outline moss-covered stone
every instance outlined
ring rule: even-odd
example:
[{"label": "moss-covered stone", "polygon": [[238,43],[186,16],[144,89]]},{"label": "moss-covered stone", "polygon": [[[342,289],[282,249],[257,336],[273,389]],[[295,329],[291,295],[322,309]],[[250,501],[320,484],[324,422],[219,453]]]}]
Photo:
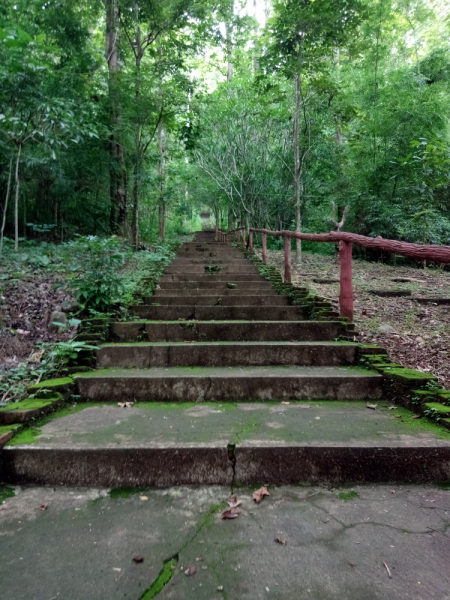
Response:
[{"label": "moss-covered stone", "polygon": [[32,394],[37,398],[48,398],[54,395],[55,392],[67,392],[73,383],[73,377],[64,377],[66,378],[61,378],[46,380],[36,384],[33,384],[27,387],[27,393]]},{"label": "moss-covered stone", "polygon": [[404,368],[393,368],[385,372],[385,376],[389,379],[397,381],[408,387],[419,386],[423,385],[424,386],[429,382],[433,381],[437,381],[437,377],[429,373],[424,373],[412,369]]},{"label": "moss-covered stone", "polygon": [[435,412],[439,417],[450,417],[450,407],[448,407],[436,402],[427,402],[423,404],[424,409],[426,410]]},{"label": "moss-covered stone", "polygon": [[46,407],[54,403],[59,401],[63,398],[62,394],[53,392],[53,396],[49,398],[45,399],[33,398],[28,398],[16,403],[12,403],[0,408],[0,413],[16,412],[20,412],[28,410],[33,410]]}]

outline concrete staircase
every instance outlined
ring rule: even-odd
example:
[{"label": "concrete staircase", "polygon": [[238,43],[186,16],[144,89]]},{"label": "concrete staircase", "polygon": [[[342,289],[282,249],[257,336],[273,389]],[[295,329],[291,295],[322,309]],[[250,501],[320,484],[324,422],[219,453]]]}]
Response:
[{"label": "concrete staircase", "polygon": [[[345,326],[339,321],[307,321],[300,307],[291,305],[287,297],[279,295],[237,247],[216,242],[213,232],[200,232],[195,242],[184,244],[164,274],[154,295],[133,309],[139,320],[111,324],[110,340],[97,351],[97,370],[77,375],[76,382],[84,409],[51,421],[41,429],[34,442],[5,446],[4,467],[10,482],[102,486],[252,483],[418,481],[450,479],[450,442],[427,429],[417,436],[383,404],[382,375],[358,367],[358,345],[345,340]],[[133,408],[118,408],[117,403],[134,402]],[[378,410],[367,409],[367,402],[378,405]]]}]

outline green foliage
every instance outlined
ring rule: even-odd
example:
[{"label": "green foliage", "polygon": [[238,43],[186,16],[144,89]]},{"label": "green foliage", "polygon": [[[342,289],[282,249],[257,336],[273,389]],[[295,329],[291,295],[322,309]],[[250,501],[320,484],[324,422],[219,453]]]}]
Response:
[{"label": "green foliage", "polygon": [[119,269],[123,266],[125,256],[130,254],[122,249],[120,241],[115,238],[103,239],[92,236],[79,239],[84,255],[84,261],[75,268],[76,277],[69,282],[69,286],[77,299],[85,308],[94,310],[101,313],[108,312],[124,291]]},{"label": "green foliage", "polygon": [[54,344],[49,354],[50,359],[53,363],[56,371],[60,371],[64,367],[72,363],[76,363],[80,352],[83,352],[87,350],[95,350],[99,348],[82,341],[77,341],[76,339],[72,339],[66,342],[58,342]]}]

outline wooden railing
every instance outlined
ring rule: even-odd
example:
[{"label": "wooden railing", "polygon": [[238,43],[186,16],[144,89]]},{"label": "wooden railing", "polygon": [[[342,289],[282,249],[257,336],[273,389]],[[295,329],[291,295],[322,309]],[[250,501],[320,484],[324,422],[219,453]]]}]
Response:
[{"label": "wooden railing", "polygon": [[[265,264],[267,260],[267,235],[284,238],[284,279],[286,283],[291,283],[291,238],[309,241],[339,243],[340,264],[341,268],[340,277],[340,293],[339,297],[340,315],[353,321],[352,257],[352,244],[354,243],[367,248],[394,253],[424,261],[431,261],[443,263],[450,263],[450,246],[426,245],[415,244],[393,240],[384,239],[380,237],[372,238],[351,233],[334,232],[319,234],[301,233],[284,230],[278,231],[250,228],[247,240],[247,248],[253,250],[253,233],[262,233],[262,260]],[[245,227],[240,227],[227,233],[219,231],[216,227],[216,235],[219,240],[226,243],[230,240],[245,243]]]}]

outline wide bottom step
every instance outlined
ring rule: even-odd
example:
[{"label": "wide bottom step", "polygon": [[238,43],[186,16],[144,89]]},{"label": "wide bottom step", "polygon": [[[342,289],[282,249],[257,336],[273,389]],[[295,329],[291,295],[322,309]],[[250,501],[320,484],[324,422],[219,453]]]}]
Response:
[{"label": "wide bottom step", "polygon": [[31,445],[29,433],[19,434],[3,451],[3,479],[11,484],[69,485],[107,487],[129,485],[165,486],[195,484],[265,483],[278,484],[298,483],[417,482],[445,481],[450,479],[450,434],[443,438],[439,426],[429,423],[421,427],[408,410],[398,408],[395,416],[385,403],[379,403],[376,410],[368,410],[365,404],[344,402],[334,404],[312,403],[277,404],[203,405],[187,404],[177,405],[157,404],[120,408],[116,406],[78,406],[71,415],[62,412],[36,432]]}]

